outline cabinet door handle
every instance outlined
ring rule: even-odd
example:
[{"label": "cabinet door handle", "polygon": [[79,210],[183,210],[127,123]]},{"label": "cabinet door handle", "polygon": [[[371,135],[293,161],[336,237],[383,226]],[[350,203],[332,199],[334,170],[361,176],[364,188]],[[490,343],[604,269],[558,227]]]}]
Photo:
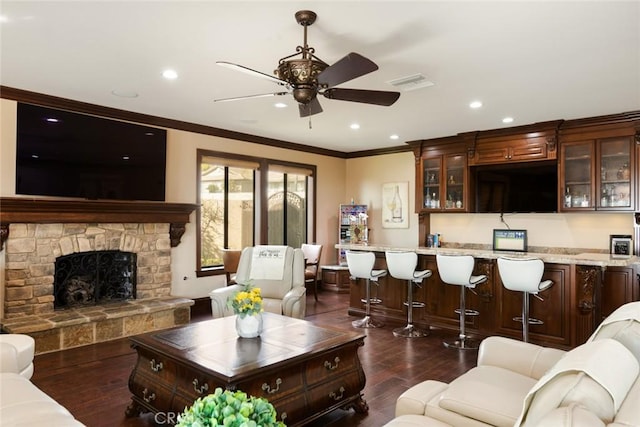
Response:
[{"label": "cabinet door handle", "polygon": [[156,373],[161,371],[163,368],[163,363],[161,362],[156,362],[155,358],[150,361],[151,369],[152,371],[156,372]]},{"label": "cabinet door handle", "polygon": [[152,393],[148,395],[149,391],[146,387],[143,391],[143,400],[148,403],[149,403],[156,399],[156,394],[152,392]]},{"label": "cabinet door handle", "polygon": [[340,361],[340,359],[337,355],[334,359],[335,364],[331,365],[333,364],[329,361],[325,361],[324,363],[324,367],[328,370],[333,370],[337,369]]},{"label": "cabinet door handle", "polygon": [[339,392],[340,392],[339,396],[337,393],[333,392],[329,393],[329,397],[333,399],[334,401],[338,401],[342,399],[343,399],[344,395],[345,389],[344,387],[340,387]]},{"label": "cabinet door handle", "polygon": [[199,386],[199,382],[197,378],[192,381],[194,390],[195,391],[200,394],[203,394],[208,391],[209,388],[207,383],[205,382],[203,385]]},{"label": "cabinet door handle", "polygon": [[279,391],[282,380],[281,378],[277,378],[275,382],[276,387],[272,389],[270,385],[266,383],[266,382],[262,384],[262,390],[267,392],[269,394],[273,394]]}]

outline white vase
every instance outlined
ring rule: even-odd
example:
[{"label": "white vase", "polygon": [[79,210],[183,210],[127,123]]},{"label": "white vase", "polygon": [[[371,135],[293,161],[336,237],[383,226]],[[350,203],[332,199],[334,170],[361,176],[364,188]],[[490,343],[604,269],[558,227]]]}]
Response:
[{"label": "white vase", "polygon": [[245,338],[253,338],[258,337],[262,333],[263,325],[263,318],[261,313],[257,313],[259,314],[242,316],[237,314],[235,323],[237,332],[240,337]]}]

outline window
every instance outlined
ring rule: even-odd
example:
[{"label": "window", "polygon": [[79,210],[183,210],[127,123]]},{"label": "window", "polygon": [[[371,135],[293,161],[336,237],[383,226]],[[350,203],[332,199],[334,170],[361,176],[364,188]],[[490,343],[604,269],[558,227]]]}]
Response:
[{"label": "window", "polygon": [[210,151],[198,150],[198,203],[200,207],[197,213],[197,272],[199,276],[222,273],[222,248],[240,249],[257,244],[269,244],[299,247],[308,240],[308,236],[315,237],[313,203],[315,166],[297,164]]},{"label": "window", "polygon": [[293,247],[299,247],[307,241],[307,198],[308,174],[285,168],[270,165],[268,175],[268,244],[281,245],[287,245]]}]

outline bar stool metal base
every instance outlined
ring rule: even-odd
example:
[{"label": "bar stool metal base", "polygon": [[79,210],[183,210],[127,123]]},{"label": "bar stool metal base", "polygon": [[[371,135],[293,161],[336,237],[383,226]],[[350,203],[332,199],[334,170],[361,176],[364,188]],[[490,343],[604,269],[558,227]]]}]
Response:
[{"label": "bar stool metal base", "polygon": [[397,337],[410,338],[427,337],[431,332],[416,327],[412,324],[409,324],[401,328],[397,328],[393,330],[393,335]]},{"label": "bar stool metal base", "polygon": [[385,325],[381,322],[376,320],[374,320],[371,316],[367,315],[363,318],[358,320],[352,321],[352,326],[358,328],[378,328],[383,326]]},{"label": "bar stool metal base", "polygon": [[479,341],[475,340],[466,337],[464,338],[460,338],[454,341],[444,341],[443,344],[446,348],[450,348],[462,350],[477,350],[479,347]]}]

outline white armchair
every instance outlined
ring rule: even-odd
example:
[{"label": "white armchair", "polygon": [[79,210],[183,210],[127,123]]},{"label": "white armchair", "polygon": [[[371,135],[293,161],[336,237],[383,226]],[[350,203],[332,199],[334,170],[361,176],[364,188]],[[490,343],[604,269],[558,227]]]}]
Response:
[{"label": "white armchair", "polygon": [[238,266],[236,277],[237,284],[213,290],[210,294],[213,319],[233,315],[233,310],[227,307],[227,299],[250,281],[253,286],[260,288],[263,299],[263,306],[265,311],[301,319],[305,317],[306,311],[305,264],[303,252],[299,249],[283,246],[256,246],[243,249]]}]

